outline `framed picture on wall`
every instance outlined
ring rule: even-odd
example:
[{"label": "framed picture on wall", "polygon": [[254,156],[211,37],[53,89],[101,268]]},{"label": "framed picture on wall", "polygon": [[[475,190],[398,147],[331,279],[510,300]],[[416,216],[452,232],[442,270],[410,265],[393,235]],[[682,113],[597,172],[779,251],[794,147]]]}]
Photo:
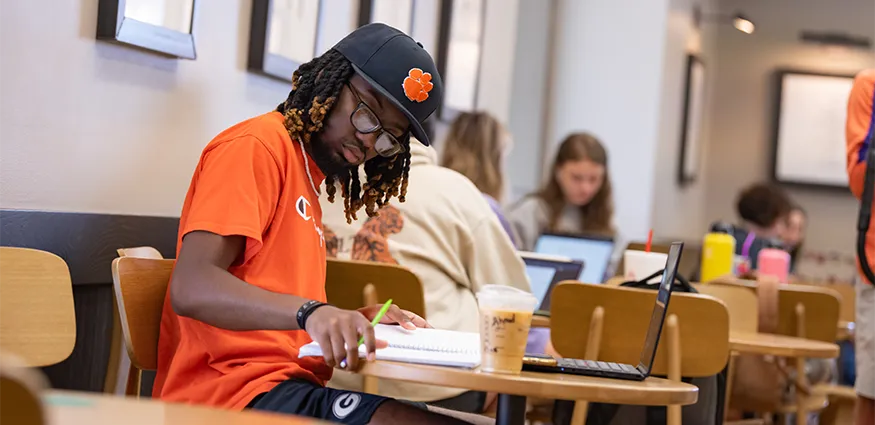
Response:
[{"label": "framed picture on wall", "polygon": [[293,73],[301,64],[308,62],[316,56],[316,46],[321,0],[253,0],[250,31],[249,50],[247,65],[250,70],[286,81],[291,81]]},{"label": "framed picture on wall", "polygon": [[194,35],[194,21],[196,0],[99,0],[96,38],[99,39],[136,47],[171,57],[187,59],[196,59],[196,53]]},{"label": "framed picture on wall", "polygon": [[482,53],[486,11],[486,0],[444,0],[442,4],[439,28],[439,40],[438,65],[444,84],[444,100],[438,115],[442,121],[452,121],[460,112],[476,110],[477,104],[477,94]]},{"label": "framed picture on wall", "polygon": [[409,35],[412,35],[413,25],[413,15],[415,0],[360,0],[359,15],[359,26],[365,25],[369,23],[378,22],[384,23],[397,29]]},{"label": "framed picture on wall", "polygon": [[680,154],[678,170],[678,180],[681,186],[694,182],[699,173],[702,153],[702,145],[701,124],[704,111],[705,79],[705,68],[703,62],[696,55],[687,55],[686,79],[680,143]]},{"label": "framed picture on wall", "polygon": [[848,190],[846,169],[845,132],[847,102],[853,83],[853,76],[789,70],[778,70],[775,75],[776,85],[772,172],[773,179],[778,182],[793,185]]}]

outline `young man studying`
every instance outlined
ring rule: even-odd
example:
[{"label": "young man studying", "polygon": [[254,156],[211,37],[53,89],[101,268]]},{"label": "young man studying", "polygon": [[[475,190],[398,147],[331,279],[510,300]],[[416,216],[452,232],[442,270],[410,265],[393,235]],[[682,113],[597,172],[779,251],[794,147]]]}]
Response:
[{"label": "young man studying", "polygon": [[[846,134],[847,170],[851,191],[858,199],[862,197],[867,164],[867,156],[875,139],[875,81],[875,69],[867,69],[857,73],[849,98],[847,110]],[[856,329],[855,333],[856,371],[855,389],[858,396],[856,410],[855,425],[875,425],[875,286],[861,272],[856,284]],[[875,226],[870,225],[870,230],[866,236],[865,247],[866,259],[858,257],[858,261],[868,260],[869,268],[875,268]]]},{"label": "young man studying", "polygon": [[[409,162],[409,135],[429,144],[421,123],[437,109],[442,95],[442,83],[431,57],[418,43],[395,29],[381,24],[371,24],[356,30],[323,55],[301,66],[293,75],[293,90],[276,110],[235,125],[215,137],[204,149],[187,193],[181,215],[177,259],[163,311],[158,351],[158,370],[152,395],[165,401],[200,404],[232,409],[250,408],[302,415],[348,424],[431,424],[458,423],[455,419],[388,398],[324,388],[335,367],[358,368],[358,339],[362,335],[370,360],[379,346],[370,323],[380,306],[350,312],[325,304],[326,255],[318,188],[323,181],[340,183],[344,206],[351,215],[363,207],[369,216],[393,197],[404,200]],[[429,326],[419,317],[393,306],[382,321],[411,328]],[[324,351],[324,358],[298,358],[299,348],[314,339]],[[359,182],[358,166],[364,164],[368,181]],[[334,184],[329,184],[328,195],[334,199]]]}]

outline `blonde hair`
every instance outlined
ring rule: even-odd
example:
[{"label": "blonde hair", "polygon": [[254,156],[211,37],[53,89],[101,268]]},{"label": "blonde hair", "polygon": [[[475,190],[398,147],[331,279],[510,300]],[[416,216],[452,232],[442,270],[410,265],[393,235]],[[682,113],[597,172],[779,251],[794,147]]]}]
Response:
[{"label": "blonde hair", "polygon": [[492,197],[497,200],[501,199],[504,187],[504,180],[502,170],[502,162],[507,143],[505,130],[497,120],[486,112],[466,112],[460,114],[452,123],[444,143],[441,160],[441,164],[445,167],[456,171],[470,179],[481,192]]}]

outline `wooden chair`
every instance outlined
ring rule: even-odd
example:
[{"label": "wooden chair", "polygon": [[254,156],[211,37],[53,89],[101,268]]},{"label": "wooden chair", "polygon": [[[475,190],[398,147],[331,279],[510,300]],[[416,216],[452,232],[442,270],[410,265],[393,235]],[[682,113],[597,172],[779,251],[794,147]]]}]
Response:
[{"label": "wooden chair", "polygon": [[[832,384],[821,384],[813,388],[814,392],[826,396],[828,400],[828,405],[821,414],[820,423],[827,425],[849,423],[853,422],[853,411],[856,398],[856,394],[852,387]],[[802,284],[831,289],[837,292],[840,296],[839,323],[837,331],[837,341],[853,339],[852,326],[856,319],[856,289],[853,284],[843,282],[827,284],[800,282]]]},{"label": "wooden chair", "polygon": [[50,387],[47,378],[37,369],[27,367],[25,361],[10,353],[0,352],[0,407],[0,423],[5,424],[28,425],[43,425],[47,423],[47,417],[41,397],[42,393]]},{"label": "wooden chair", "polygon": [[347,260],[341,260],[329,258],[327,262],[326,291],[328,302],[339,308],[352,310],[393,299],[393,304],[401,305],[407,310],[426,318],[424,294],[419,278],[409,270],[400,266],[382,263]]},{"label": "wooden chair", "polygon": [[77,336],[71,277],[67,265],[63,259],[49,252],[24,248],[0,247],[0,349],[19,357],[30,367],[39,367],[57,364],[69,357],[73,350]]},{"label": "wooden chair", "polygon": [[[776,333],[778,334],[827,342],[836,341],[839,312],[839,303],[840,295],[834,290],[821,286],[781,284],[778,290],[778,313]],[[784,415],[795,412],[798,424],[806,423],[808,413],[822,410],[828,403],[827,387],[811,388],[806,379],[804,358],[795,358],[797,380],[795,385],[806,390],[803,392],[797,391],[797,399],[795,403],[782,406],[778,412],[767,412]],[[753,281],[724,278],[699,287],[714,294],[718,291],[727,291],[727,287],[756,290],[758,284]],[[732,387],[727,387],[727,395]],[[755,306],[752,313],[757,311]]]},{"label": "wooden chair", "polygon": [[[779,316],[777,333],[781,334],[831,343],[836,341],[840,304],[840,295],[835,291],[829,288],[804,285],[782,285],[779,292],[779,300],[778,312]],[[816,389],[809,389],[810,394],[803,394],[797,391],[797,400],[795,405],[786,405],[780,413],[785,414],[795,412],[797,425],[805,425],[807,421],[807,413],[813,411],[820,411],[828,405],[828,395]],[[796,364],[797,384],[806,388],[810,387],[805,372],[805,358],[796,358]]]},{"label": "wooden chair", "polygon": [[[638,364],[655,300],[657,291],[600,285],[589,285],[570,282],[560,284],[554,289],[551,300],[551,337],[554,347],[563,357]],[[679,381],[682,377],[705,377],[719,374],[726,366],[729,354],[729,313],[721,301],[704,295],[673,292],[651,373]],[[587,406],[586,402],[576,402],[572,424],[583,424],[586,416]],[[673,425],[681,424],[681,406],[668,406],[667,423]]]},{"label": "wooden chair", "polygon": [[119,257],[112,262],[113,287],[126,349],[131,362],[133,372],[128,376],[125,394],[138,396],[141,382],[141,370],[157,370],[157,349],[162,311],[167,290],[175,261],[171,259],[154,259],[127,257]]},{"label": "wooden chair", "polygon": [[729,314],[730,331],[732,331],[756,333],[759,325],[758,320],[757,307],[758,303],[757,299],[757,295],[754,288],[739,286],[704,284],[693,284],[693,287],[702,294],[711,296],[722,301],[726,307]]},{"label": "wooden chair", "polygon": [[[119,314],[117,301],[113,306],[113,325],[111,333],[111,342],[104,387],[104,393],[126,394],[127,383],[132,375],[140,374],[139,370],[132,365],[126,351]],[[140,246],[142,247],[122,248],[117,249],[118,257],[131,257],[140,258],[163,259],[162,255],[156,248],[149,246]]]},{"label": "wooden chair", "polygon": [[[755,287],[725,284],[693,284],[694,288],[702,294],[711,296],[722,301],[726,307],[729,314],[730,331],[737,332],[757,333],[759,328],[758,301]],[[727,423],[730,404],[730,397],[738,352],[731,352],[728,367],[724,403],[724,423]],[[751,421],[746,422],[734,421],[733,424],[738,425],[745,423],[755,423]],[[763,423],[758,420],[756,423]]]},{"label": "wooden chair", "polygon": [[[381,263],[333,259],[329,258],[327,262],[326,295],[329,303],[339,308],[352,310],[385,302],[391,298],[394,304],[401,305],[407,310],[426,318],[424,292],[419,278],[408,269],[394,265]],[[373,377],[363,377],[363,392],[378,394],[378,379]]]},{"label": "wooden chair", "polygon": [[117,252],[120,257],[151,258],[152,259],[164,259],[163,255],[155,248],[150,246],[140,246],[142,247],[121,248],[117,249]]},{"label": "wooden chair", "polygon": [[854,338],[848,325],[856,321],[856,289],[852,283],[841,282],[837,283],[823,283],[801,282],[796,282],[797,284],[832,289],[840,296],[839,324],[838,331],[837,340],[846,340]]}]

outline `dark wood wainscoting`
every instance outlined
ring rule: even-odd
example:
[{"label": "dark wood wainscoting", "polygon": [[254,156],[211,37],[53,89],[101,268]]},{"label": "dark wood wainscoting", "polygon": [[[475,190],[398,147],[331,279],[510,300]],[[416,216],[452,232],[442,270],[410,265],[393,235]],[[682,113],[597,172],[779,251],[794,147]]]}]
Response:
[{"label": "dark wood wainscoting", "polygon": [[[54,388],[90,391],[103,391],[109,355],[113,320],[113,304],[111,262],[117,255],[116,248],[146,246],[156,247],[166,258],[175,258],[177,232],[179,219],[175,217],[161,217],[0,209],[0,245],[38,249],[55,253],[67,262],[71,274],[76,315],[77,339],[72,355],[62,363],[44,369]],[[146,390],[151,387],[151,379],[147,380]]]}]

